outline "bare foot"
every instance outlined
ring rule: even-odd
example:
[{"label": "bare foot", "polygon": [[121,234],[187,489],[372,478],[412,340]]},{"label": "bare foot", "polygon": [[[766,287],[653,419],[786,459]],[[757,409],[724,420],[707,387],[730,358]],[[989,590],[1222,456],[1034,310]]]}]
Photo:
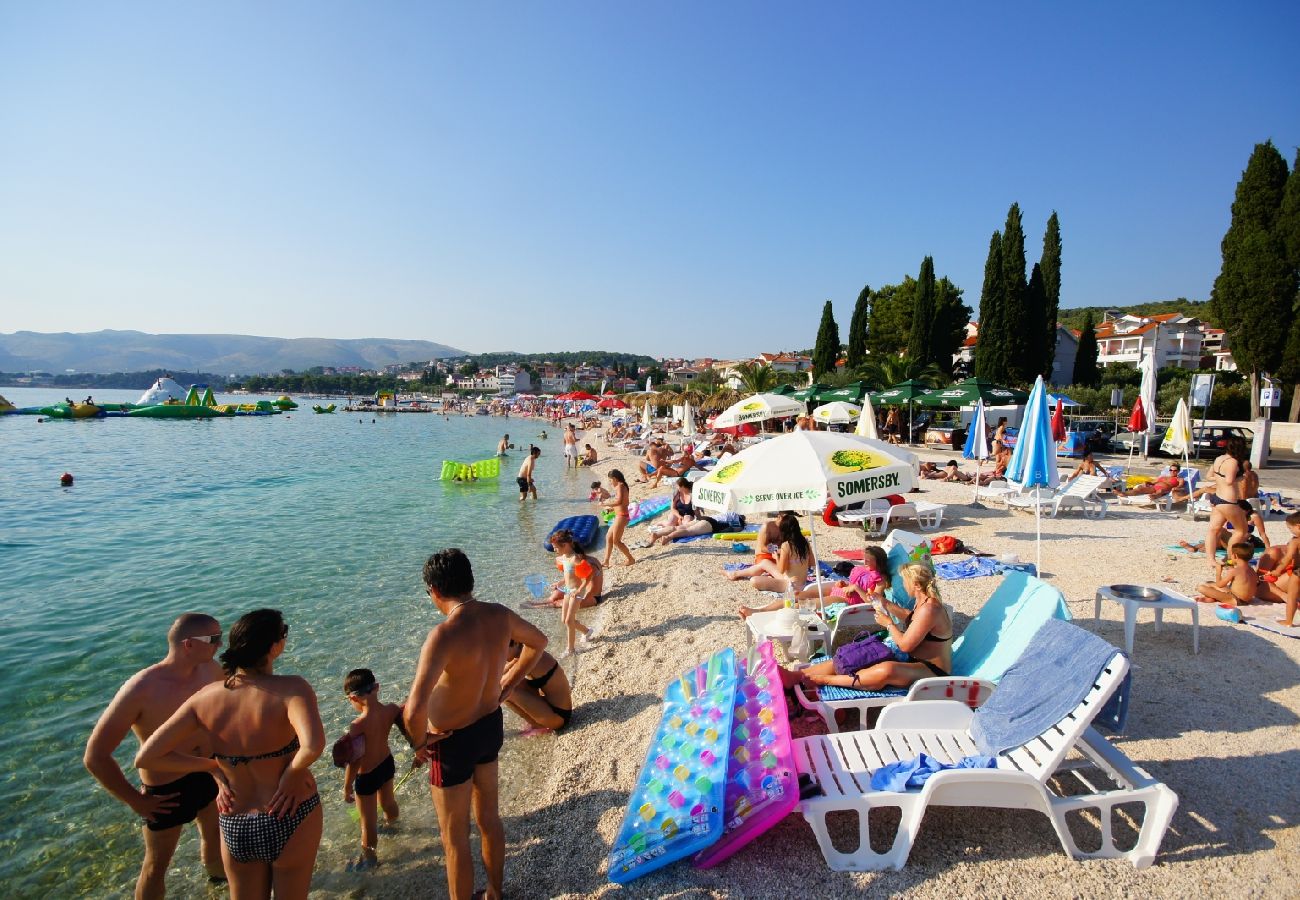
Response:
[{"label": "bare foot", "polygon": [[1293,622],[1281,619],[1274,620],[1275,622],[1280,625],[1290,628],[1295,626]]},{"label": "bare foot", "polygon": [[1213,603],[1218,602],[1214,599],[1201,594],[1197,594],[1194,599],[1200,603]]}]

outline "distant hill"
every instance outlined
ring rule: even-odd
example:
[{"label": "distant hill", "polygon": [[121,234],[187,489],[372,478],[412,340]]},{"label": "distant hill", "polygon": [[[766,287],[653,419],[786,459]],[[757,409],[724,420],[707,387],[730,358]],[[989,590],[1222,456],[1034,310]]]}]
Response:
[{"label": "distant hill", "polygon": [[43,371],[57,374],[71,368],[79,372],[104,373],[167,369],[241,375],[279,372],[283,369],[302,370],[317,366],[379,368],[387,365],[466,355],[462,350],[429,341],[374,338],[344,339],[310,338],[282,338],[236,335],[149,334],[136,331],[107,330],[89,333],[39,333],[23,331],[0,335],[0,372]]},{"label": "distant hill", "polygon": [[1209,310],[1209,302],[1188,300],[1182,297],[1174,300],[1152,301],[1124,306],[1097,306],[1063,309],[1059,310],[1058,321],[1074,331],[1082,328],[1086,313],[1092,312],[1094,323],[1099,323],[1105,311],[1113,309],[1123,313],[1144,316],[1158,315],[1179,312],[1187,316],[1194,317],[1215,326],[1215,321]]}]

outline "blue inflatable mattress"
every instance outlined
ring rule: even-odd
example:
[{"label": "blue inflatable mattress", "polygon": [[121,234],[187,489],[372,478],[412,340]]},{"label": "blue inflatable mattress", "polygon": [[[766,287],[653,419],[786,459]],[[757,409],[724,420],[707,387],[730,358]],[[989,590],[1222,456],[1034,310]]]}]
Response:
[{"label": "blue inflatable mattress", "polygon": [[573,534],[576,545],[580,549],[585,550],[594,545],[602,523],[598,516],[587,514],[568,517],[561,520],[553,527],[543,545],[548,552],[553,552],[553,547],[549,537],[557,531],[566,529]]}]

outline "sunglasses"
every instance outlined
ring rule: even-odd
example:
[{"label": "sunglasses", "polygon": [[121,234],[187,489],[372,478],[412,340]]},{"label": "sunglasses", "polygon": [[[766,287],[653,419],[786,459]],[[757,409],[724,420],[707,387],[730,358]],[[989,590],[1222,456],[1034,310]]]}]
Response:
[{"label": "sunglasses", "polygon": [[215,646],[221,646],[222,642],[222,633],[220,632],[214,635],[193,636],[188,639],[205,643]]}]

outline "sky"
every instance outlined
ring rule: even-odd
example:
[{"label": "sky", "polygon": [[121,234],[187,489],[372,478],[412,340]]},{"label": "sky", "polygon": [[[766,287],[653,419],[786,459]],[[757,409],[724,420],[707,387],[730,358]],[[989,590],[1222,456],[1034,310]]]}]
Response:
[{"label": "sky", "polygon": [[812,346],[824,301],[831,300],[844,339],[858,292],[915,275],[927,254],[976,310],[989,239],[1015,201],[1023,210],[1029,265],[1039,257],[1044,223],[1055,209],[1063,234],[1063,307],[1209,297],[1236,183],[1255,144],[1270,138],[1291,163],[1300,144],[1300,3],[1138,3],[581,3],[129,2],[99,4],[44,1],[0,4],[0,332],[93,330],[429,339],[473,352],[602,349],[666,356],[726,358]]}]

